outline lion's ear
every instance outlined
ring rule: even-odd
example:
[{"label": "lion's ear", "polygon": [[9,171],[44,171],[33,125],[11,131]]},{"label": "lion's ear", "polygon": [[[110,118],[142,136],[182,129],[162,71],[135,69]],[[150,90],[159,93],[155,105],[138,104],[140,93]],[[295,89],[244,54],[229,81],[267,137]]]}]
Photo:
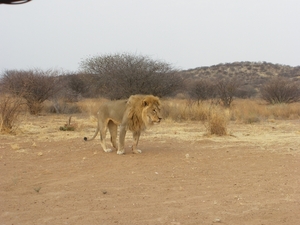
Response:
[{"label": "lion's ear", "polygon": [[146,106],[150,105],[149,104],[146,100],[145,98],[142,102],[142,106],[146,107]]}]

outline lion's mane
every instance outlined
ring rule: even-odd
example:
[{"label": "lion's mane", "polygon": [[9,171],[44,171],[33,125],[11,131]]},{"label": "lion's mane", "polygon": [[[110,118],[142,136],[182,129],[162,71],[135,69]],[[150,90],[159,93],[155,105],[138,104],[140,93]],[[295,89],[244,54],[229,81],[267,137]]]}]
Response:
[{"label": "lion's mane", "polygon": [[129,130],[135,132],[141,131],[145,130],[147,126],[151,125],[148,121],[147,114],[147,110],[152,107],[154,106],[158,107],[160,106],[160,102],[159,98],[152,95],[146,95],[148,96],[140,95],[134,95],[129,98],[127,103],[128,107],[128,123],[127,125]]}]

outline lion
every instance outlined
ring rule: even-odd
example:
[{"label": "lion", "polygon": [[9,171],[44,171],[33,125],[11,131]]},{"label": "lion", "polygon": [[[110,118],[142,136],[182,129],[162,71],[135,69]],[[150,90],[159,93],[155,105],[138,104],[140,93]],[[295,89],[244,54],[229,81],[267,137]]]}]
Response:
[{"label": "lion", "polygon": [[[106,102],[101,105],[97,114],[97,128],[94,135],[91,139],[84,138],[85,141],[93,140],[97,135],[100,131],[100,143],[105,153],[106,152],[112,152],[112,149],[106,148],[106,132],[108,128],[111,136],[111,142],[113,147],[117,150],[117,154],[124,154],[125,152],[124,146],[126,133],[128,130],[132,132],[133,138],[132,153],[141,153],[142,151],[137,148],[141,132],[151,125],[160,123],[162,119],[160,112],[160,107],[161,105],[160,100],[158,97],[151,95],[131,95],[128,100],[118,100]],[[117,137],[117,132],[118,126],[120,127],[119,135],[119,139],[118,146],[116,141]]]}]

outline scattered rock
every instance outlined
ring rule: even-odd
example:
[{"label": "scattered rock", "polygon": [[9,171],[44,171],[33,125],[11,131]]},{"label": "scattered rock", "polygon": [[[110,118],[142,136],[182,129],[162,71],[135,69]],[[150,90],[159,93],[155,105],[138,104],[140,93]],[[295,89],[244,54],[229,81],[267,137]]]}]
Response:
[{"label": "scattered rock", "polygon": [[21,147],[17,144],[11,144],[11,148],[14,150],[19,150],[20,148]]},{"label": "scattered rock", "polygon": [[41,187],[38,187],[34,188],[34,189],[38,194],[41,189]]},{"label": "scattered rock", "polygon": [[221,219],[217,218],[212,222],[217,223],[221,223]]}]

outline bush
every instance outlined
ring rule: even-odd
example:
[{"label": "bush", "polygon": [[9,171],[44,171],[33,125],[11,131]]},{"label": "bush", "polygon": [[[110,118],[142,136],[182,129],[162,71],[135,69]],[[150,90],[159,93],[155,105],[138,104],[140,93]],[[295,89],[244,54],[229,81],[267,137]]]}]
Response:
[{"label": "bush", "polygon": [[222,79],[216,82],[216,89],[218,96],[225,107],[230,107],[230,106],[232,103],[235,96],[237,95],[239,86],[240,86],[240,81],[239,81],[235,79]]},{"label": "bush", "polygon": [[260,92],[262,99],[266,101],[271,104],[285,103],[289,103],[298,102],[300,99],[300,91],[299,84],[288,79],[286,78],[278,77],[272,79],[268,82],[264,84],[261,88]]},{"label": "bush", "polygon": [[63,99],[56,101],[45,101],[43,109],[43,112],[49,113],[66,114],[73,114],[80,113],[82,112],[80,108],[77,104],[78,103],[68,102],[67,102]]},{"label": "bush", "polygon": [[46,100],[53,96],[54,94],[58,92],[57,88],[59,87],[58,77],[57,79],[58,74],[56,71],[50,70],[44,71],[36,69],[34,70],[30,70],[26,71],[22,70],[18,71],[19,70],[14,70],[6,71],[3,76],[1,80],[1,84],[5,92],[10,93],[16,96],[24,98],[31,114],[38,114],[42,109],[42,103]]},{"label": "bush", "polygon": [[206,79],[199,79],[201,80],[194,81],[194,80],[189,82],[191,83],[186,85],[189,87],[187,87],[188,91],[190,97],[197,100],[198,104],[202,101],[215,98],[216,95],[215,86],[210,80]]},{"label": "bush", "polygon": [[146,56],[124,53],[124,54],[105,55],[92,57],[81,62],[81,71],[86,74],[86,77],[92,81],[91,88],[100,91],[100,94],[111,99],[116,99],[127,98],[133,94],[152,94],[158,96],[163,96],[170,95],[179,89],[182,83],[181,78],[177,75],[177,71],[169,64],[158,60],[154,60]]}]

